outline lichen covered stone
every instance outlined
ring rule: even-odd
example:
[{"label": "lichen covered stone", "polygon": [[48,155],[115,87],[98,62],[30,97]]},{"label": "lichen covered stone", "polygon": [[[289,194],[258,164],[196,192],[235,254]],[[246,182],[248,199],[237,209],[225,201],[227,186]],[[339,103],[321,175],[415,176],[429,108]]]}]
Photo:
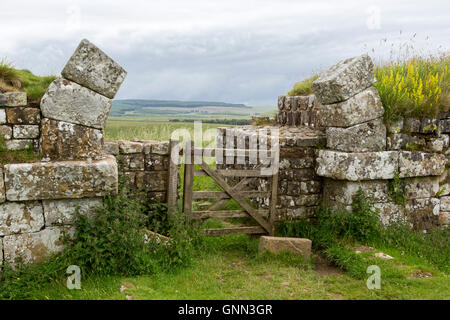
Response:
[{"label": "lichen covered stone", "polygon": [[41,108],[43,116],[47,118],[78,124],[103,130],[112,105],[112,100],[101,95],[93,91],[81,86],[74,82],[61,78],[59,78],[52,82],[41,100]]},{"label": "lichen covered stone", "polygon": [[46,160],[64,160],[89,159],[98,159],[102,157],[103,151],[103,131],[88,127],[71,123],[44,118],[41,123],[42,127],[42,133],[40,147],[42,158]]},{"label": "lichen covered stone", "polygon": [[45,226],[64,225],[69,225],[73,223],[76,210],[82,215],[93,216],[95,213],[96,208],[101,207],[103,203],[103,198],[85,198],[81,199],[72,199],[50,200],[44,200],[43,204],[45,220]]},{"label": "lichen covered stone", "polygon": [[318,106],[320,113],[320,125],[323,127],[349,127],[382,117],[384,113],[384,109],[380,98],[378,92],[375,87],[370,87],[347,100],[346,101],[330,105],[324,104]]},{"label": "lichen covered stone", "polygon": [[445,168],[446,162],[446,158],[444,155],[435,153],[429,153],[410,151],[400,151],[399,154],[399,176],[402,178],[406,177],[429,176],[437,176],[443,174]]},{"label": "lichen covered stone", "polygon": [[7,92],[3,93],[0,93],[0,107],[6,106],[7,107],[27,106],[27,94],[24,92]]},{"label": "lichen covered stone", "polygon": [[326,150],[319,150],[317,159],[316,160],[316,171],[317,175],[334,179],[355,181],[364,180],[390,179],[394,178],[394,174],[398,167],[398,152],[393,151],[358,153],[349,153]]},{"label": "lichen covered stone", "polygon": [[83,39],[66,65],[61,73],[64,78],[68,79],[107,97],[112,99],[118,91],[126,76],[127,72],[101,50],[93,44],[87,40]]},{"label": "lichen covered stone", "polygon": [[113,156],[106,156],[104,159],[95,161],[70,161],[27,163],[17,164],[8,164],[4,166],[6,196],[7,200],[12,201],[56,199],[96,197],[103,196],[109,192],[116,192],[118,185],[118,172],[116,160]]},{"label": "lichen covered stone", "polygon": [[319,78],[312,83],[312,88],[316,96],[322,104],[331,104],[344,101],[372,85],[375,81],[373,71],[374,73],[374,66],[370,57],[366,54],[360,56],[344,60],[333,66],[328,70],[320,74]]},{"label": "lichen covered stone", "polygon": [[41,203],[37,201],[29,201],[25,202],[6,202],[0,205],[0,236],[30,232],[36,232],[40,230],[44,227],[44,220],[43,209]]},{"label": "lichen covered stone", "polygon": [[326,129],[327,147],[329,149],[348,152],[364,152],[385,150],[386,146],[386,127],[381,119],[382,118],[370,121],[347,128],[341,128],[331,127]]}]

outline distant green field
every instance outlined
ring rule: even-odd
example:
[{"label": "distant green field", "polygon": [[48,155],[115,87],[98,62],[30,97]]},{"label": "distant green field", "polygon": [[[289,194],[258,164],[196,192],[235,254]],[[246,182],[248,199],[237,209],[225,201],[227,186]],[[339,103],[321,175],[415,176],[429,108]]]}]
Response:
[{"label": "distant green field", "polygon": [[[177,129],[187,129],[190,133],[193,139],[194,123],[159,121],[150,121],[142,119],[125,120],[109,119],[105,129],[105,138],[111,140],[121,140],[119,139],[127,140],[135,138],[145,140],[169,140],[173,132]],[[227,125],[202,123],[203,132],[209,129],[214,129],[218,127],[223,127]]]}]

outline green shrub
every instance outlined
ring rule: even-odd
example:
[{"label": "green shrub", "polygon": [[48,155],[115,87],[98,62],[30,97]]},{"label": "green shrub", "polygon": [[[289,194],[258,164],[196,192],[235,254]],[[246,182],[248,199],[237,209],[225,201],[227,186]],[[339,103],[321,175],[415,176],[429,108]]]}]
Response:
[{"label": "green shrub", "polygon": [[[21,88],[22,85],[21,78],[19,71],[15,69],[13,65],[5,59],[1,59],[3,60],[0,60],[0,81],[4,86],[8,86],[4,90],[8,89],[12,89],[13,90]],[[0,89],[2,88],[0,85]]]}]

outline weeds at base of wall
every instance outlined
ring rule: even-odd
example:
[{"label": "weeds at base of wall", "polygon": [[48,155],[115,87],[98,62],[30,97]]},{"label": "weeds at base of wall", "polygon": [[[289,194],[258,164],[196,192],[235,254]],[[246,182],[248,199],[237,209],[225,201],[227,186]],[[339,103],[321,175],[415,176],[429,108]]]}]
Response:
[{"label": "weeds at base of wall", "polygon": [[[328,258],[335,264],[348,272],[353,276],[361,279],[367,276],[366,272],[367,264],[372,259],[356,253],[351,248],[357,245],[364,245],[376,247],[380,249],[394,249],[406,255],[420,259],[446,273],[449,273],[450,249],[450,229],[437,227],[426,232],[412,230],[408,221],[398,221],[385,226],[380,223],[378,212],[374,210],[373,205],[369,203],[360,189],[353,205],[353,213],[340,210],[333,210],[323,205],[319,206],[316,213],[317,219],[313,222],[305,219],[283,223],[278,226],[276,234],[280,236],[302,237],[311,239],[314,248],[325,253]],[[384,263],[378,259],[376,263]]]},{"label": "weeds at base of wall", "polygon": [[[118,194],[105,197],[103,206],[99,208],[93,216],[85,216],[76,211],[74,225],[74,234],[65,233],[63,237],[65,248],[62,254],[51,256],[46,262],[27,265],[17,264],[15,270],[5,262],[0,273],[0,299],[23,299],[32,298],[29,294],[51,282],[58,281],[65,282],[67,267],[71,265],[79,266],[84,278],[105,275],[131,276],[170,271],[190,263],[195,252],[195,248],[200,242],[199,233],[180,215],[173,215],[171,221],[165,221],[163,226],[160,221],[161,213],[165,208],[152,206],[150,211],[144,204],[144,200],[138,197],[130,198],[127,187],[123,186]],[[156,236],[148,236],[147,230],[152,230],[154,225],[159,230],[165,230],[170,237],[167,241]]]}]

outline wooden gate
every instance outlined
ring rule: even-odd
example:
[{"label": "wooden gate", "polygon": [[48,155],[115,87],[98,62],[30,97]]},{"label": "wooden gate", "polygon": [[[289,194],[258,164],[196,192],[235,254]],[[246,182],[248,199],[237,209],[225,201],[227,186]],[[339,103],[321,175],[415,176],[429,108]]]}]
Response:
[{"label": "wooden gate", "polygon": [[[245,226],[229,228],[203,229],[205,234],[211,236],[240,233],[251,234],[268,234],[273,235],[274,231],[274,226],[273,222],[276,214],[276,207],[278,184],[278,159],[272,162],[272,166],[268,173],[262,171],[260,167],[250,170],[222,170],[212,169],[204,160],[205,156],[213,157],[216,156],[216,152],[240,154],[244,153],[247,157],[251,152],[257,152],[257,150],[229,149],[220,149],[194,148],[193,141],[188,141],[184,154],[185,158],[184,167],[183,208],[183,213],[193,219],[202,219],[215,218],[222,219],[226,218],[249,217],[253,218],[258,224],[258,226]],[[224,191],[193,191],[194,178],[199,176],[210,176]],[[270,191],[266,192],[256,191],[245,191],[244,188],[252,179],[260,179],[265,178],[270,179]],[[218,199],[220,200],[204,211],[193,211],[192,207],[193,201],[201,199]],[[255,209],[246,199],[253,198],[270,198],[269,210],[261,210]],[[234,199],[244,210],[219,210],[229,199]],[[232,186],[227,179],[229,176],[239,181]],[[196,163],[200,168],[200,170],[194,170],[194,158]]]}]

